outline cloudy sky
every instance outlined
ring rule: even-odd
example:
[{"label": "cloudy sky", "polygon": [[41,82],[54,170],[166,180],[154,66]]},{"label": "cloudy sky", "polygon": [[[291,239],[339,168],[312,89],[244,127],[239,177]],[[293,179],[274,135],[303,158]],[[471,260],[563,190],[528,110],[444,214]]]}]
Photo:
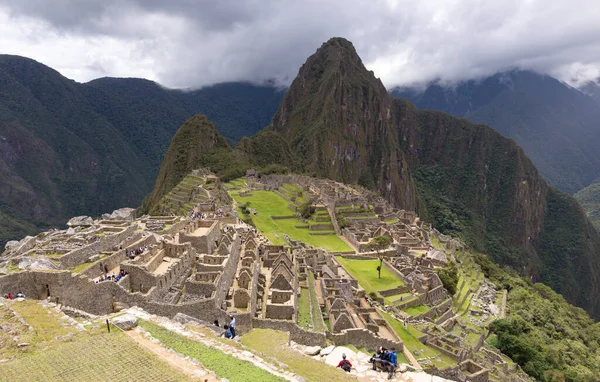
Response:
[{"label": "cloudy sky", "polygon": [[282,84],[289,84],[306,58],[331,36],[342,36],[351,39],[365,63],[389,87],[422,83],[438,78],[451,82],[478,77],[513,68],[526,68],[548,73],[572,84],[600,76],[600,0],[279,0],[0,0],[0,52],[31,57],[56,69],[66,76],[81,82],[103,76],[142,77],[154,80],[168,87],[198,87],[218,82],[243,80],[257,82],[273,79]]}]

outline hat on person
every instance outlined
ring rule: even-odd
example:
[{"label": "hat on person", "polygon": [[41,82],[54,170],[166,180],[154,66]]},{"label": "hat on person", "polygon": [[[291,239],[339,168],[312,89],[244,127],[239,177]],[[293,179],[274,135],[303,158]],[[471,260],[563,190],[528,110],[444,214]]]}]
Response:
[{"label": "hat on person", "polygon": [[342,355],[343,360],[344,359],[346,358],[346,354],[344,352]]}]

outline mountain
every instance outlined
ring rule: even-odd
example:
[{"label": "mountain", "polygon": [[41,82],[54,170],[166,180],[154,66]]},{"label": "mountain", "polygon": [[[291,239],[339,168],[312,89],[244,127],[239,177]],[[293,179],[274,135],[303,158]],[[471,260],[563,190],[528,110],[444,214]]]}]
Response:
[{"label": "mountain", "polygon": [[136,79],[104,78],[81,84],[66,78],[56,71],[33,60],[18,56],[0,55],[0,178],[0,244],[36,232],[41,228],[63,225],[68,218],[77,215],[95,215],[125,206],[139,205],[144,197],[152,188],[162,159],[177,127],[196,113],[206,113],[229,142],[235,143],[244,136],[253,134],[268,124],[284,94],[279,88],[241,83],[226,83],[191,91],[167,89],[151,81]]},{"label": "mountain", "polygon": [[[528,71],[512,71],[495,75],[481,80],[463,82],[452,88],[443,86],[439,83],[433,83],[423,90],[407,89],[396,89],[391,93],[395,97],[408,99],[421,109],[439,110],[478,123],[487,124],[505,136],[514,139],[524,150],[549,183],[568,193],[574,193],[586,186],[600,176],[600,151],[596,150],[600,142],[600,104],[587,94],[562,83],[551,77]],[[587,92],[592,93],[596,88],[590,83]]]},{"label": "mountain", "polygon": [[[378,191],[399,208],[415,210],[443,232],[460,236],[476,250],[488,253],[500,264],[510,265],[537,281],[543,281],[565,296],[567,300],[583,307],[595,316],[600,316],[600,306],[597,296],[600,291],[600,237],[574,199],[547,184],[520,147],[491,128],[435,111],[421,111],[405,100],[392,98],[374,74],[366,70],[351,43],[341,38],[334,38],[324,44],[306,61],[286,94],[269,127],[229,152],[247,160],[246,166],[255,165],[267,151],[248,149],[257,137],[269,133],[271,137],[269,151],[277,152],[273,163],[281,163],[281,157],[291,153],[286,163],[294,170],[350,183],[358,183]],[[178,151],[173,144],[169,151]]]},{"label": "mountain", "polygon": [[580,87],[580,90],[584,93],[590,96],[600,104],[600,78],[597,79],[592,81],[589,81],[584,84]]},{"label": "mountain", "polygon": [[577,192],[573,197],[579,202],[589,218],[598,230],[600,230],[600,183],[597,182],[592,184],[581,190]]}]

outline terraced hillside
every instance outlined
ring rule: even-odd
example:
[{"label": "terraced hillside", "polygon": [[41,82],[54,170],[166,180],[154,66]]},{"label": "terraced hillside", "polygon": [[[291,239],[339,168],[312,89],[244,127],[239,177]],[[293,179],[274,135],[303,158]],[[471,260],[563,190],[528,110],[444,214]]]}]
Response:
[{"label": "terraced hillside", "polygon": [[162,198],[157,206],[151,213],[155,215],[167,215],[187,216],[191,214],[197,206],[203,204],[207,205],[220,200],[229,200],[229,196],[219,186],[220,181],[215,177],[195,170],[190,173],[167,194]]}]

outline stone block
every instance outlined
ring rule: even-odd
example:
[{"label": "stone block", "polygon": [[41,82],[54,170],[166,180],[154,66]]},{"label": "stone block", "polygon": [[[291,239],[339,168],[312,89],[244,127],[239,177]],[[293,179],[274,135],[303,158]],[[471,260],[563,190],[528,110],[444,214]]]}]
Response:
[{"label": "stone block", "polygon": [[119,316],[112,319],[112,324],[118,327],[123,330],[130,330],[137,326],[138,322],[138,318],[130,314],[124,314],[126,315]]}]

